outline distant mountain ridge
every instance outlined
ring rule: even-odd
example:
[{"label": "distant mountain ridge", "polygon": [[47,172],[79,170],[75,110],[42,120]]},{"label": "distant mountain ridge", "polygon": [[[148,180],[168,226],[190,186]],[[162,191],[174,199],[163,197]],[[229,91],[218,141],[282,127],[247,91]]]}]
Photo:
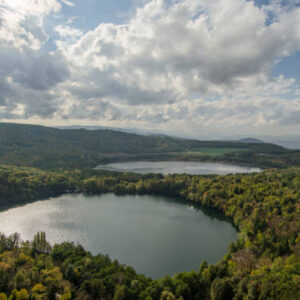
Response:
[{"label": "distant mountain ridge", "polygon": [[237,140],[237,142],[246,143],[253,143],[260,144],[265,142],[261,140],[256,138],[244,138]]},{"label": "distant mountain ridge", "polygon": [[[277,145],[268,143],[248,143],[241,141],[202,141],[194,139],[186,139],[167,136],[145,135],[109,129],[102,129],[92,130],[75,128],[71,129],[61,129],[36,125],[31,125],[8,123],[0,123],[0,163],[30,166],[47,169],[52,168],[71,168],[94,167],[102,163],[133,160],[172,160],[223,161],[258,166],[270,165],[274,166],[283,164],[277,156],[293,152]],[[267,156],[271,159],[268,163]],[[289,163],[294,163],[290,158]]]},{"label": "distant mountain ridge", "polygon": [[144,129],[126,128],[114,127],[108,126],[104,126],[94,125],[96,126],[90,125],[71,125],[67,126],[56,126],[52,128],[65,129],[70,129],[75,130],[79,129],[94,130],[109,130],[135,134],[141,135],[160,136],[171,136],[166,134],[158,132],[153,132],[150,130]]}]

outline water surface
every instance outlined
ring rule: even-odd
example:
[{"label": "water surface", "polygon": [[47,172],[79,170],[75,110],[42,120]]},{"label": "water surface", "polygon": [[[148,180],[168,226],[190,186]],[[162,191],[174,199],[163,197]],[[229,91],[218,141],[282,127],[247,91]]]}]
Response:
[{"label": "water surface", "polygon": [[127,172],[132,172],[144,174],[149,173],[160,173],[164,174],[183,173],[194,175],[203,174],[217,174],[222,175],[234,173],[246,173],[259,172],[262,170],[259,168],[249,167],[234,165],[219,163],[206,163],[202,162],[182,161],[161,161],[157,162],[143,161],[136,161],[134,162],[128,162],[112,163],[104,165],[100,165],[95,169],[102,169],[114,171]]},{"label": "water surface", "polygon": [[142,196],[117,196],[113,194],[105,194],[98,196],[88,196],[81,194],[68,194],[52,199],[39,201],[0,212],[0,231],[8,235],[18,231],[23,239],[31,239],[37,230],[46,232],[47,238],[51,243],[60,243],[64,241],[74,241],[79,243],[94,254],[100,253],[107,254],[113,259],[117,259],[120,263],[132,266],[139,272],[156,278],[177,273],[183,271],[198,270],[200,263],[204,260],[214,264],[226,254],[230,241],[235,240],[237,233],[232,224],[217,216],[213,212],[207,213],[200,210],[198,206],[191,205],[177,199],[150,195]]}]

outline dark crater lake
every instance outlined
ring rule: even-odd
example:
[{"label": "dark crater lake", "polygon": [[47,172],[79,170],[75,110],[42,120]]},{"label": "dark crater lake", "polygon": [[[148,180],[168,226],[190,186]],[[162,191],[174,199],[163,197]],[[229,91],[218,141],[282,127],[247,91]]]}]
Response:
[{"label": "dark crater lake", "polygon": [[150,173],[160,173],[164,174],[183,173],[194,175],[207,174],[217,174],[222,175],[234,173],[245,173],[260,172],[261,170],[260,168],[241,166],[228,164],[218,163],[193,162],[191,161],[159,161],[155,162],[151,161],[137,161],[133,162],[125,162],[113,163],[102,165],[97,166],[96,169],[102,169],[114,171],[125,172],[131,172],[143,174]]},{"label": "dark crater lake", "polygon": [[137,272],[156,278],[177,273],[183,271],[198,270],[200,263],[204,260],[214,264],[226,254],[229,243],[237,238],[237,231],[230,222],[216,212],[208,210],[202,210],[199,206],[174,198],[149,195],[134,195],[119,196],[112,194],[106,194],[94,196],[88,196],[81,194],[67,194],[62,196],[32,203],[6,210],[0,212],[0,231],[8,235],[14,232],[19,232],[23,240],[32,239],[36,231],[45,231],[48,239],[52,244],[67,241],[78,242],[94,254],[107,254],[113,259],[117,259],[120,263],[129,265],[135,268]]}]

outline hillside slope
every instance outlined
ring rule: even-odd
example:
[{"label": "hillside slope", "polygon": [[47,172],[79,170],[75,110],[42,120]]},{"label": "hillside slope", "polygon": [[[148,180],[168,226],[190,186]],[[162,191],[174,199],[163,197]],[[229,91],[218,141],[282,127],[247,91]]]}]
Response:
[{"label": "hillside slope", "polygon": [[300,169],[272,170],[254,174],[241,174],[221,176],[193,176],[181,174],[167,176],[112,173],[103,173],[95,170],[55,172],[48,172],[39,170],[6,166],[0,168],[0,204],[2,199],[6,205],[13,205],[20,202],[20,197],[24,202],[33,200],[43,196],[66,192],[71,190],[95,195],[112,191],[120,195],[129,194],[156,194],[164,196],[180,197],[217,210],[231,219],[240,231],[238,239],[229,245],[228,253],[215,265],[199,261],[199,270],[176,274],[172,277],[167,276],[157,280],[153,280],[137,273],[131,268],[100,254],[93,256],[79,245],[72,243],[57,244],[52,248],[47,242],[43,233],[35,235],[32,242],[21,243],[18,233],[5,238],[0,232],[0,299],[79,299],[90,300],[94,299],[155,300],[167,299],[171,300],[226,299],[300,299]]},{"label": "hillside slope", "polygon": [[[257,160],[261,161],[261,157],[255,158],[254,156],[263,154],[266,161],[268,155],[276,155],[289,154],[293,152],[277,145],[265,143],[261,144],[251,144],[236,142],[212,141],[185,140],[168,137],[156,136],[148,136],[133,134],[111,130],[60,129],[46,127],[42,126],[6,123],[0,123],[0,162],[17,165],[32,166],[42,168],[77,167],[95,167],[97,164],[120,160],[145,159],[191,159],[201,161],[230,161],[250,164],[254,164]],[[203,151],[203,149],[219,149],[221,148],[230,149],[235,154],[233,155],[227,153],[218,157],[209,154],[210,151]]]}]

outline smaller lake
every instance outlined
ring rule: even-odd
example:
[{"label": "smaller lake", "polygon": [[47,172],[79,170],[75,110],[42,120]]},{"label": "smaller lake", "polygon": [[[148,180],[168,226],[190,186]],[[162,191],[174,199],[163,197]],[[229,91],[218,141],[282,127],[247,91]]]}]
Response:
[{"label": "smaller lake", "polygon": [[138,272],[156,278],[174,274],[183,271],[198,270],[201,262],[206,259],[209,263],[215,263],[223,257],[226,253],[230,242],[236,239],[237,231],[226,219],[213,211],[201,210],[199,206],[175,198],[150,195],[135,195],[117,196],[113,194],[106,194],[95,196],[88,196],[81,194],[68,194],[56,198],[40,201],[9,209],[0,212],[0,231],[7,235],[19,231],[23,240],[31,240],[37,231],[44,231],[50,244],[72,241],[79,243],[94,254],[107,254],[113,259],[117,259],[120,263],[130,265]]},{"label": "smaller lake", "polygon": [[193,175],[208,174],[215,174],[222,175],[234,173],[246,173],[259,172],[262,170],[259,168],[249,167],[234,165],[218,163],[206,163],[202,162],[182,161],[160,161],[156,162],[144,161],[136,161],[134,162],[128,162],[112,163],[104,165],[100,165],[95,168],[98,169],[103,169],[112,171],[127,172],[131,172],[143,174],[150,173],[172,174],[177,173],[181,174],[184,173]]}]

